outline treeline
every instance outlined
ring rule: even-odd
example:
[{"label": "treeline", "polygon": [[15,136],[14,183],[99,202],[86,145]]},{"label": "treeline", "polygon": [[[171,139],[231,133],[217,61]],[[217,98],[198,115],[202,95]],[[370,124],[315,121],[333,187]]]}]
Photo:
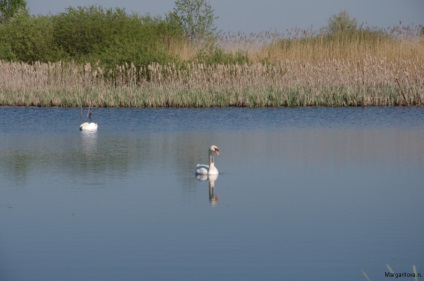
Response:
[{"label": "treeline", "polygon": [[188,59],[202,62],[217,63],[228,63],[247,62],[246,57],[240,54],[227,54],[220,48],[213,44],[213,39],[201,42],[186,35],[183,27],[180,21],[174,17],[167,18],[153,17],[148,15],[128,14],[123,8],[105,9],[100,6],[90,6],[88,7],[67,8],[65,12],[55,15],[46,15],[32,16],[27,13],[21,13],[0,25],[0,60],[14,62],[32,63],[37,62],[69,62],[99,64],[102,68],[111,69],[124,64],[133,64],[138,67],[146,66],[153,63],[165,64],[182,62],[188,60],[180,53],[191,44],[197,44],[194,56],[191,49]]},{"label": "treeline", "polygon": [[[113,70],[124,64],[132,64],[139,68],[155,63],[163,65],[187,63],[222,64],[277,63],[283,60],[306,60],[312,62],[330,59],[346,59],[352,56],[352,52],[371,55],[381,49],[382,44],[399,45],[397,33],[411,33],[422,37],[424,29],[416,30],[395,29],[387,30],[358,27],[356,20],[343,11],[331,17],[327,26],[316,32],[310,32],[303,30],[295,30],[286,34],[272,34],[265,32],[265,36],[256,34],[238,36],[213,33],[214,28],[208,27],[201,34],[209,34],[205,41],[192,36],[200,27],[195,25],[188,29],[189,18],[184,18],[184,14],[178,14],[183,8],[177,9],[164,17],[152,17],[148,15],[128,14],[123,8],[105,9],[100,6],[76,7],[69,7],[64,12],[54,15],[46,15],[32,16],[27,12],[18,13],[7,20],[0,21],[0,60],[4,61],[29,63],[40,62],[71,62],[81,64],[90,63],[101,67],[106,70]],[[189,1],[189,5],[208,5],[205,1]],[[208,15],[197,15],[205,19]],[[210,14],[211,20],[215,18]],[[214,14],[212,9],[209,13]]]},{"label": "treeline", "polygon": [[130,62],[138,66],[143,66],[155,62],[160,63],[171,62],[176,59],[169,53],[170,45],[180,44],[184,38],[178,24],[163,19],[126,13],[124,9],[104,9],[98,5],[89,7],[67,8],[65,12],[55,15],[31,16],[24,13],[16,16],[0,26],[0,60],[25,62],[30,63],[36,62],[73,61],[79,63],[100,62],[105,66],[115,66]]}]

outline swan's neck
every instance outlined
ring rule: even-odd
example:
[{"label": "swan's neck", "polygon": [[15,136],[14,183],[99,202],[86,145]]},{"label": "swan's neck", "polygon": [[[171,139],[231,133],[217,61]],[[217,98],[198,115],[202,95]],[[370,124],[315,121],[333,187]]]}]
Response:
[{"label": "swan's neck", "polygon": [[214,153],[210,151],[209,154],[209,165],[210,167],[214,166],[214,157],[212,153]]}]

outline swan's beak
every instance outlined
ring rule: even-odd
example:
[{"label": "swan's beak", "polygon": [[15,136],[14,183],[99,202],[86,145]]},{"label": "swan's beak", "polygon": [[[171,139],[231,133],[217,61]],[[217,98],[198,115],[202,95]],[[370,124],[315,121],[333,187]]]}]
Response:
[{"label": "swan's beak", "polygon": [[214,149],[216,150],[214,151],[217,156],[221,155],[220,154],[218,149]]}]

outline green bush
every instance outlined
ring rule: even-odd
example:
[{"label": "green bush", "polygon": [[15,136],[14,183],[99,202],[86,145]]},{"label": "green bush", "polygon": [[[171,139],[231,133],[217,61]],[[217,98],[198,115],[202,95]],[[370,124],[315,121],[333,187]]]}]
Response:
[{"label": "green bush", "polygon": [[146,66],[152,63],[159,63],[161,64],[174,62],[174,58],[168,54],[168,44],[171,39],[179,36],[172,27],[168,27],[166,22],[160,20],[147,17],[143,18],[135,18],[129,19],[121,25],[122,29],[120,33],[115,36],[113,43],[99,53],[99,56],[93,55],[93,58],[98,58],[101,62],[105,63],[107,67],[112,67],[126,63],[133,63],[136,67]]},{"label": "green bush", "polygon": [[11,43],[4,42],[0,42],[0,60],[11,61],[15,61],[16,59],[16,57],[14,53],[10,44]]},{"label": "green bush", "polygon": [[115,27],[122,21],[123,12],[118,9],[115,13],[111,11],[105,11],[100,7],[92,6],[87,8],[67,8],[66,12],[52,17],[54,25],[54,41],[59,46],[72,58],[79,58],[91,54],[98,53],[110,46],[113,42],[113,38],[118,31]]},{"label": "green bush", "polygon": [[145,66],[153,62],[164,62],[171,58],[167,54],[167,50],[166,46],[171,38],[181,36],[181,31],[177,28],[172,26],[166,21],[159,18],[152,18],[149,16],[141,17],[135,14],[129,16],[123,9],[112,9],[104,10],[100,7],[93,6],[86,8],[68,8],[67,12],[54,17],[55,27],[55,42],[68,53],[70,57],[78,61],[85,62],[94,62],[97,60],[109,69],[124,63],[132,63],[138,66]]},{"label": "green bush", "polygon": [[31,17],[25,14],[22,14],[0,26],[0,49],[2,50],[0,53],[0,59],[30,63],[37,61],[45,61],[43,62],[62,60],[66,58],[66,54],[54,43],[53,36],[53,22],[47,17],[43,16]]},{"label": "green bush", "polygon": [[4,24],[0,25],[0,59],[30,63],[37,61],[45,62],[52,61],[73,61],[81,63],[97,63],[108,69],[113,69],[118,65],[126,63],[132,63],[138,67],[147,65],[154,62],[161,63],[168,63],[176,61],[168,52],[171,43],[182,39],[182,33],[181,28],[171,22],[158,18],[147,16],[142,17],[135,14],[130,15],[121,9],[104,9],[98,6],[67,8],[65,12],[57,15],[43,16],[30,16],[26,14],[19,15]]}]

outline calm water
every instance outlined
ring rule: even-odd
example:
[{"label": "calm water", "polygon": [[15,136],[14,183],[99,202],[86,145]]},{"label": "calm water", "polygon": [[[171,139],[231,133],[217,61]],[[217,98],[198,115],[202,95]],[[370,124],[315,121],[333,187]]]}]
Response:
[{"label": "calm water", "polygon": [[[180,109],[94,109],[93,118],[99,125],[99,132],[92,134],[81,133],[78,128],[81,122],[79,109],[0,108],[0,280],[11,281],[162,280],[365,280],[362,270],[373,280],[383,280],[387,263],[397,272],[412,272],[412,264],[424,275],[424,108],[418,108]],[[215,161],[221,173],[215,181],[200,181],[194,175],[195,164],[207,162],[208,147],[213,143],[219,146],[221,154]]]}]

